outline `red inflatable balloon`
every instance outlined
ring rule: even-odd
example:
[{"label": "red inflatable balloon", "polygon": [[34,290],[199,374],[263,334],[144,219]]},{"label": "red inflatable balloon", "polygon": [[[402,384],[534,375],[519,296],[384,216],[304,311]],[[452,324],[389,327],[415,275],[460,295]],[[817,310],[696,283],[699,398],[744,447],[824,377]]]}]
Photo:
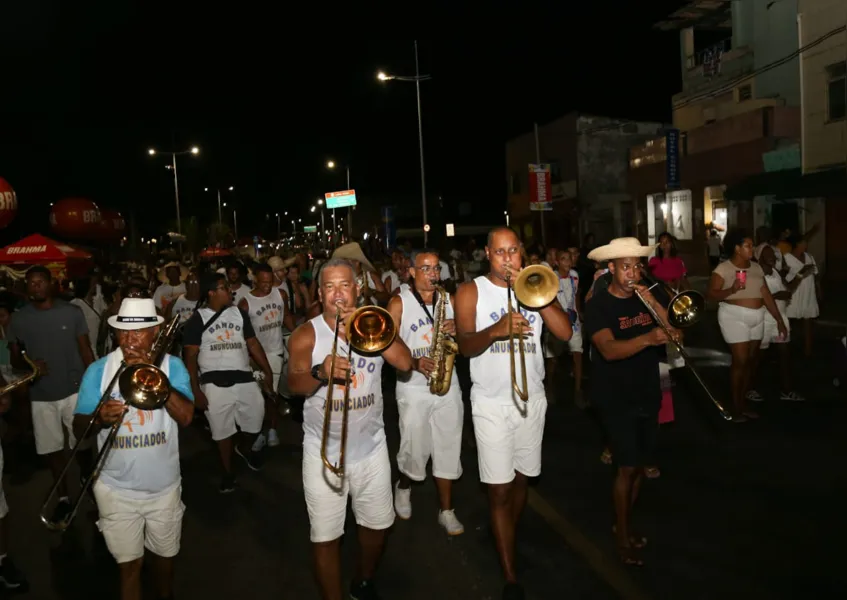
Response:
[{"label": "red inflatable balloon", "polygon": [[98,238],[105,229],[101,224],[102,220],[99,208],[95,203],[90,200],[82,198],[65,198],[54,204],[50,213],[50,223],[54,232],[63,237],[82,239]]},{"label": "red inflatable balloon", "polygon": [[110,241],[120,241],[125,234],[126,227],[125,220],[119,212],[109,209],[103,209],[100,211],[101,217],[101,227],[103,239]]},{"label": "red inflatable balloon", "polygon": [[4,179],[0,177],[0,229],[8,226],[14,219],[17,213],[18,207],[16,193],[8,182]]}]

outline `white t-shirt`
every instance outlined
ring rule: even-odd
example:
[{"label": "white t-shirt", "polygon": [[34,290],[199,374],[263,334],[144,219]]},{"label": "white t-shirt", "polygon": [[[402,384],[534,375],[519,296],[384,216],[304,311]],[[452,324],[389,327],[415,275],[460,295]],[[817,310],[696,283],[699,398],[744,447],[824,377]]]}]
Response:
[{"label": "white t-shirt", "polygon": [[[130,407],[119,430],[112,449],[99,476],[101,482],[127,496],[138,498],[155,498],[168,492],[181,482],[179,454],[178,425],[165,409],[145,411]],[[123,357],[122,351],[118,349],[89,366],[82,380],[76,408],[76,414],[91,415],[118,369]],[[173,387],[189,399],[193,399],[188,372],[180,359],[168,354],[161,367]],[[108,429],[102,429],[97,436],[98,450],[108,437]],[[119,388],[116,384],[111,391],[110,398],[123,401]]]},{"label": "white t-shirt", "polygon": [[186,293],[186,288],[184,282],[176,286],[173,286],[166,282],[156,288],[153,298],[155,306],[163,312],[167,305],[181,295]]},{"label": "white t-shirt", "polygon": [[248,307],[247,312],[258,340],[266,354],[282,355],[283,349],[283,321],[285,310],[279,289],[272,289],[268,296],[258,297],[251,292],[245,296]]},{"label": "white t-shirt", "polygon": [[[399,335],[409,348],[413,358],[429,357],[432,343],[433,323],[411,291],[407,290],[398,295],[402,302],[402,317],[399,329]],[[397,397],[402,396],[402,392],[408,389],[416,391],[428,391],[429,385],[427,378],[420,372],[414,370],[409,373],[397,372]],[[454,319],[453,306],[448,296],[447,304],[445,308],[445,319]],[[451,389],[458,389],[458,379],[455,368],[452,374]],[[430,315],[435,317],[433,304],[426,307]]]},{"label": "white t-shirt", "polygon": [[242,283],[237,290],[232,290],[233,298],[233,304],[237,306],[243,298],[249,294],[251,290],[250,286],[246,285]]},{"label": "white t-shirt", "polygon": [[[360,356],[354,351],[351,358],[353,369],[348,406],[348,434],[345,461],[352,464],[368,457],[385,443],[381,376],[384,359],[380,356]],[[328,385],[319,388],[314,395],[307,398],[304,404],[304,452],[316,457],[320,456],[322,434]],[[335,333],[321,315],[310,320],[307,326],[312,326],[315,333],[315,343],[312,353],[312,366],[320,365],[331,352]],[[329,457],[337,457],[340,445],[341,423],[341,410],[344,394],[342,385],[334,385],[331,423],[327,451]],[[349,348],[345,340],[339,336],[337,350],[339,356],[347,356]]]},{"label": "white t-shirt", "polygon": [[188,300],[183,293],[174,301],[171,316],[179,316],[180,320],[180,324],[185,324],[193,314],[196,308],[197,302],[196,300]]},{"label": "white t-shirt", "polygon": [[185,325],[183,340],[185,346],[199,346],[198,363],[201,374],[218,371],[250,371],[248,350],[246,340],[256,336],[250,320],[243,311],[234,306],[227,307],[218,319],[209,327],[204,326],[216,312],[205,306],[197,310]]},{"label": "white t-shirt", "polygon": [[[509,340],[496,341],[481,354],[470,359],[470,369],[472,381],[471,401],[496,401],[504,405],[513,405],[522,401],[513,394],[510,370]],[[545,393],[543,385],[545,370],[541,341],[542,319],[538,313],[520,307],[520,311],[529,322],[533,332],[523,338],[527,371],[527,387],[530,399]],[[474,279],[478,295],[476,310],[476,331],[482,331],[497,322],[506,314],[507,290],[491,283],[486,276],[480,276]],[[521,382],[521,367],[517,348],[515,356],[517,382]],[[513,310],[518,310],[518,304],[513,294],[512,303]]]},{"label": "white t-shirt", "polygon": [[[764,278],[767,286],[772,295],[784,291],[788,291],[781,277],[774,268],[770,275],[765,274]],[[786,300],[775,300],[775,303],[780,313],[784,315],[788,304]],[[770,314],[766,312],[766,316],[770,316]]]},{"label": "white t-shirt", "polygon": [[557,298],[564,311],[569,314],[569,318],[573,321],[571,324],[574,331],[578,331],[579,327],[578,317],[575,317],[576,311],[576,303],[577,293],[579,289],[579,277],[576,270],[571,269],[567,277],[559,277],[559,290],[557,294]]}]

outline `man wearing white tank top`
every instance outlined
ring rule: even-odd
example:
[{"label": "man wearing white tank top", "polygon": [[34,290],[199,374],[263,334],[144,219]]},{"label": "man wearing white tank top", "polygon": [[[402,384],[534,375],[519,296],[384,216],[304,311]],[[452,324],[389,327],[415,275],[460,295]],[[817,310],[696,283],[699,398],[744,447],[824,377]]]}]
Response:
[{"label": "man wearing white tank top", "polygon": [[[517,582],[515,567],[515,529],[527,497],[528,477],[538,476],[541,471],[541,449],[547,402],[544,389],[544,361],[540,336],[543,324],[555,338],[568,342],[572,334],[571,325],[559,302],[554,302],[536,312],[519,307],[513,295],[512,311],[507,310],[507,279],[516,277],[522,266],[522,245],[514,231],[506,227],[498,227],[489,232],[485,252],[491,272],[459,287],[456,299],[456,321],[460,351],[470,359],[472,385],[471,400],[481,482],[488,486],[493,531],[506,582],[502,598],[506,600],[523,600],[523,588]],[[509,329],[510,319],[515,332],[522,332],[526,363],[528,401],[524,403],[514,393],[511,379]],[[521,381],[520,361],[515,359],[516,380]]]},{"label": "man wearing white tank top", "polygon": [[[413,371],[409,373],[398,373],[396,389],[401,439],[397,460],[400,476],[395,488],[395,509],[398,517],[405,520],[411,517],[411,481],[423,482],[426,476],[426,465],[432,458],[432,470],[439,496],[440,508],[437,521],[451,535],[458,535],[464,532],[463,526],[456,517],[452,505],[452,482],[461,476],[462,470],[460,458],[464,408],[458,378],[454,368],[449,390],[442,397],[431,394],[429,387],[429,378],[436,365],[430,356],[433,339],[433,319],[437,318],[435,305],[442,298],[436,298],[435,286],[441,279],[438,253],[434,250],[423,250],[413,255],[411,272],[414,287],[401,292],[389,302],[388,309],[398,326],[400,336],[411,350],[413,361]],[[445,300],[445,317],[441,327],[445,334],[455,337],[453,300],[448,294]]]},{"label": "man wearing white tank top", "polygon": [[[242,298],[238,305],[240,309],[249,315],[256,337],[266,354],[273,376],[272,390],[278,393],[280,379],[286,359],[283,341],[283,325],[291,332],[295,328],[293,314],[286,310],[285,303],[280,290],[275,288],[273,272],[270,266],[261,263],[253,269],[254,277],[254,288]],[[265,397],[265,410],[267,437],[261,433],[252,447],[254,451],[259,451],[266,441],[271,448],[280,444],[276,429],[278,424],[278,409],[276,403],[278,397],[275,393]]]},{"label": "man wearing white tank top", "polygon": [[[348,494],[352,499],[352,508],[357,521],[361,551],[357,574],[351,586],[350,597],[354,600],[374,600],[378,598],[372,580],[383,548],[385,532],[393,523],[391,471],[384,429],[381,376],[384,360],[403,373],[412,369],[412,359],[408,348],[399,337],[379,355],[361,355],[354,351],[349,362],[344,321],[339,324],[337,354],[334,372],[329,373],[335,330],[336,310],[341,306],[343,320],[355,311],[359,291],[353,266],[348,260],[332,258],[321,269],[318,291],[323,313],[294,331],[289,344],[290,358],[288,384],[293,393],[307,397],[304,406],[304,445],[302,469],[305,498],[309,515],[317,580],[324,600],[342,600],[340,553],[340,539],[344,532]],[[348,435],[345,449],[346,473],[342,479],[326,469],[321,458],[321,442],[329,381],[332,377],[332,417],[327,452],[330,457],[339,456],[343,384],[348,368],[352,371],[348,415]]]}]

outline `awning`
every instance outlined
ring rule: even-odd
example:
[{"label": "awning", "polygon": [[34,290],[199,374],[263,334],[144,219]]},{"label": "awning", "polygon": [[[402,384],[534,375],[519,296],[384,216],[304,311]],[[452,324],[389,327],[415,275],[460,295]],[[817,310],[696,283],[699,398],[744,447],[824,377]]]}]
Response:
[{"label": "awning", "polygon": [[0,250],[0,264],[43,264],[51,262],[64,262],[70,259],[91,259],[92,255],[63,243],[55,241],[38,234],[34,234],[19,240],[19,241]]},{"label": "awning", "polygon": [[835,196],[844,196],[847,192],[847,171],[843,168],[834,169],[803,175],[800,168],[760,173],[749,177],[737,184],[728,187],[723,194],[726,200],[751,201],[757,196],[769,196],[779,200],[786,200],[800,198],[811,198]]}]

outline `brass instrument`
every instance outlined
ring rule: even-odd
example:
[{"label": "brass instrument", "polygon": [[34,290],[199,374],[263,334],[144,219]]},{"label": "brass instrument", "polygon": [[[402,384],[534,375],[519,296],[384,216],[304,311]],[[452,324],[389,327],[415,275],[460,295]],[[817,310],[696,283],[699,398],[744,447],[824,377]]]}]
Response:
[{"label": "brass instrument", "polygon": [[[671,300],[667,308],[668,321],[671,326],[677,329],[688,328],[701,320],[705,311],[705,299],[699,292],[692,290],[677,292],[665,284],[661,284],[671,292]],[[653,306],[636,290],[635,293],[647,309],[655,321],[663,330],[685,361],[686,365],[690,370],[725,420],[732,420],[732,415],[712,394],[693,365],[691,359],[680,342],[673,339],[667,326],[660,318]],[[648,291],[660,285],[660,282],[654,282],[642,274],[642,279],[651,284]]]},{"label": "brass instrument", "polygon": [[356,300],[357,307],[363,307],[361,306],[371,305],[371,292],[368,283],[368,272],[363,269],[361,275],[357,276],[357,286],[359,291],[359,295]]},{"label": "brass instrument", "polygon": [[83,441],[88,438],[97,422],[98,414],[103,405],[110,399],[113,388],[117,385],[126,404],[139,410],[155,410],[163,407],[170,396],[171,387],[168,379],[160,367],[172,344],[180,321],[176,315],[159,332],[148,355],[149,363],[127,365],[124,360],[106,388],[91,416],[83,434],[72,451],[66,464],[49,493],[41,509],[40,518],[48,529],[63,532],[67,530],[75,516],[87,491],[93,484],[105,464],[124,419],[120,417],[110,428],[107,436],[97,454],[92,471],[82,482],[79,496],[66,516],[61,521],[52,521],[48,511]]},{"label": "brass instrument", "polygon": [[[512,296],[513,292],[518,303],[531,310],[536,310],[547,306],[556,298],[559,288],[559,278],[553,270],[543,265],[532,265],[521,270],[513,284],[511,271],[507,270],[505,279],[507,284],[507,313],[513,312],[512,303]],[[524,402],[528,402],[528,393],[526,369],[525,351],[521,333],[513,331],[512,322],[509,314],[509,343],[511,379],[514,392]],[[521,384],[519,387],[516,376],[515,347],[517,341],[521,370]]]},{"label": "brass instrument", "polygon": [[449,300],[449,295],[443,287],[436,285],[435,292],[438,296],[434,310],[433,337],[429,355],[434,362],[435,366],[429,377],[429,389],[432,394],[442,396],[449,391],[451,384],[455,358],[458,351],[458,344],[443,330],[443,324],[446,317],[446,307]]},{"label": "brass instrument", "polygon": [[[359,308],[344,321],[348,345],[347,360],[351,359],[353,350],[362,354],[376,354],[389,347],[396,337],[397,329],[393,318],[388,311],[376,306],[364,306]],[[348,368],[344,381],[344,394],[341,409],[341,431],[338,461],[334,465],[328,458],[327,452],[333,409],[333,389],[336,384],[333,377],[335,371],[342,307],[338,306],[336,312],[334,334],[329,371],[327,375],[329,379],[324,408],[324,419],[321,444],[321,458],[327,469],[337,476],[343,477],[345,472],[345,451],[348,429],[348,407],[351,383],[352,369]]]},{"label": "brass instrument", "polygon": [[0,389],[0,397],[4,396],[35,379],[39,374],[38,366],[30,359],[25,350],[21,347],[20,352],[23,359],[31,369],[30,373],[15,381],[7,384]]}]

